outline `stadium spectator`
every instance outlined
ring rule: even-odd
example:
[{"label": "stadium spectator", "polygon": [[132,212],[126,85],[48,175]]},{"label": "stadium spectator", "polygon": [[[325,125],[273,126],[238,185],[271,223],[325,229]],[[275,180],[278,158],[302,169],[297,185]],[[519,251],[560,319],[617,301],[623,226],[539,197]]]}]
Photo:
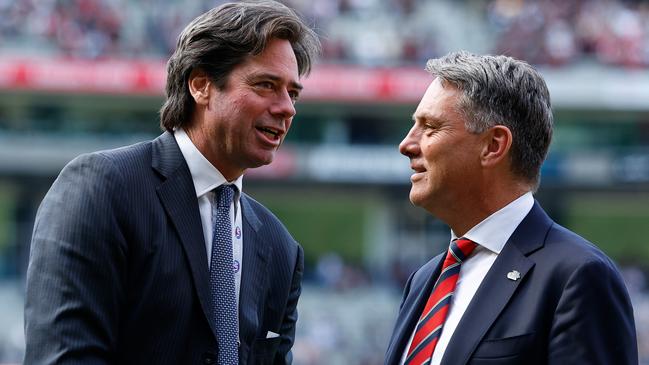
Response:
[{"label": "stadium spectator", "polygon": [[[424,60],[460,47],[488,53],[503,53],[536,64],[560,66],[587,61],[622,67],[649,67],[649,3],[644,1],[558,0],[529,1],[521,0],[494,0],[482,2],[430,2],[410,0],[379,1],[375,0],[284,0],[286,4],[298,10],[310,21],[321,36],[324,61],[332,63],[356,63],[368,65],[388,65],[419,64]],[[149,57],[166,58],[174,49],[176,37],[185,23],[215,3],[207,0],[165,1],[102,0],[18,0],[0,3],[0,45],[5,52],[42,53],[87,59]],[[455,19],[465,19],[460,27]]]}]

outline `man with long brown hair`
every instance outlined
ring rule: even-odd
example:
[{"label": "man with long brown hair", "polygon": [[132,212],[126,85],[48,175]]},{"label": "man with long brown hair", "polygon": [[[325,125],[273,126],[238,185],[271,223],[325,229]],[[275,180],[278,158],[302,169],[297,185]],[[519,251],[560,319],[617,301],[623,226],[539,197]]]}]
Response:
[{"label": "man with long brown hair", "polygon": [[161,111],[161,125],[166,132],[154,140],[126,147],[79,156],[64,168],[43,201],[36,218],[28,272],[25,310],[26,364],[291,364],[291,349],[294,338],[303,267],[303,251],[274,215],[242,191],[242,176],[247,169],[269,164],[288,133],[302,86],[299,78],[309,72],[319,45],[315,34],[288,7],[273,1],[229,3],[202,14],[184,29],[167,67],[167,100]]}]

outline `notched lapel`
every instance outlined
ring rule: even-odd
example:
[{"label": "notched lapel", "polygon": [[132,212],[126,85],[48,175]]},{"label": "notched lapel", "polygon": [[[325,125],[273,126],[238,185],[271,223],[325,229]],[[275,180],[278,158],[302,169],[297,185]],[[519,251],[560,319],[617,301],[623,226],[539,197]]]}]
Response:
[{"label": "notched lapel", "polygon": [[[449,365],[466,364],[469,358],[494,322],[515,293],[516,289],[524,282],[529,271],[534,267],[535,263],[526,256],[543,247],[546,234],[550,227],[552,222],[536,201],[534,206],[512,235],[485,277],[455,330],[453,335],[447,347],[441,365]],[[507,275],[515,270],[521,275]],[[515,281],[508,277],[519,277]]]},{"label": "notched lapel", "polygon": [[169,217],[177,231],[188,259],[194,283],[201,306],[214,335],[216,336],[216,330],[212,318],[209,293],[209,276],[206,252],[197,198],[190,172],[172,134],[167,132],[154,141],[152,167],[167,178],[157,189],[157,193]]},{"label": "notched lapel", "polygon": [[247,339],[251,341],[255,338],[256,330],[259,325],[258,320],[258,314],[260,306],[260,297],[264,292],[264,280],[267,280],[267,264],[269,252],[272,248],[259,233],[262,225],[246,196],[242,193],[241,200],[243,227],[243,254],[242,273],[240,290],[239,305],[240,334],[243,340]]},{"label": "notched lapel", "polygon": [[[441,364],[446,365],[465,364],[481,340],[509,301],[520,284],[525,282],[525,276],[535,264],[522,254],[515,245],[508,244],[503,249],[486,276],[461,319],[447,347]],[[506,275],[513,270],[519,271],[521,277],[517,280],[509,280]]]}]

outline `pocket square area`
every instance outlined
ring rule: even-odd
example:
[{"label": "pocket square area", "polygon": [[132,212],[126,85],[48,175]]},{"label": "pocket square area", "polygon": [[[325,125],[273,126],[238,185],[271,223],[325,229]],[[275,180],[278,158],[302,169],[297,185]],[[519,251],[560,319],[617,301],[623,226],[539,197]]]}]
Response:
[{"label": "pocket square area", "polygon": [[279,337],[279,334],[271,331],[268,331],[266,337],[267,339]]}]

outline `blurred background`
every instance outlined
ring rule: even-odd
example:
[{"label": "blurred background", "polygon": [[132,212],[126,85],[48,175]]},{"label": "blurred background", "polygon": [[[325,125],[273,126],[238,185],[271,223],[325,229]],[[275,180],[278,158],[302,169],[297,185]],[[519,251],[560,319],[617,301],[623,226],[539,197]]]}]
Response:
[{"label": "blurred background", "polygon": [[[403,283],[412,271],[445,248],[449,238],[448,227],[408,202],[410,166],[396,147],[411,125],[411,115],[431,78],[423,69],[426,60],[460,48],[479,53],[503,53],[532,62],[543,74],[551,90],[556,122],[554,138],[537,198],[555,220],[594,242],[616,261],[625,277],[635,310],[641,364],[649,364],[649,297],[645,280],[649,263],[649,1],[577,0],[535,1],[513,0],[296,0],[284,2],[299,11],[320,34],[324,53],[309,79],[288,139],[273,164],[247,173],[243,188],[274,211],[305,249],[307,266],[294,351],[296,365],[341,364],[380,365],[398,309]],[[79,154],[154,138],[160,133],[157,112],[162,103],[166,60],[173,50],[180,30],[194,17],[221,2],[197,0],[0,0],[0,364],[21,363],[24,346],[23,323],[24,280],[33,220],[40,201],[64,164]]]}]

